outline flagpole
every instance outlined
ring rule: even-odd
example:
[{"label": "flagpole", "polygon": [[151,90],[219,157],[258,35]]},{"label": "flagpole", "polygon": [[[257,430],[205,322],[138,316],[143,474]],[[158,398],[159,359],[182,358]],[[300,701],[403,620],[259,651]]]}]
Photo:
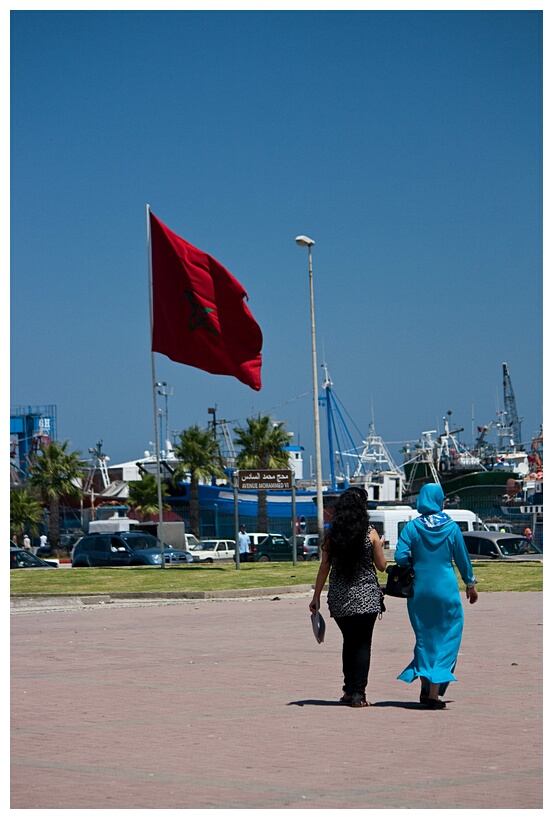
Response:
[{"label": "flagpole", "polygon": [[165,568],[162,497],[160,459],[160,445],[157,420],[158,414],[156,385],[155,364],[153,346],[153,312],[152,289],[151,237],[150,216],[150,205],[146,204],[147,238],[148,284],[150,327],[151,372],[152,378],[152,385],[155,439],[158,500],[159,514],[158,535],[161,542],[161,568]]}]

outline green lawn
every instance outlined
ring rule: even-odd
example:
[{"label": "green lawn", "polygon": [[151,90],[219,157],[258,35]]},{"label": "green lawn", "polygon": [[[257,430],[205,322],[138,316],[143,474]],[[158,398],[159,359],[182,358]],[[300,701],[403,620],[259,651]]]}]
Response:
[{"label": "green lawn", "polygon": [[[202,566],[178,566],[165,568],[149,567],[129,567],[114,569],[69,568],[48,570],[10,570],[11,595],[70,595],[124,593],[145,593],[191,591],[211,591],[298,585],[314,583],[318,567],[316,562],[301,562],[296,565],[284,563],[243,564],[238,571],[234,564]],[[479,581],[477,590],[485,592],[506,591],[543,591],[543,566],[542,562],[528,563],[474,563],[475,574]],[[381,582],[385,582],[386,574],[379,574]]]}]

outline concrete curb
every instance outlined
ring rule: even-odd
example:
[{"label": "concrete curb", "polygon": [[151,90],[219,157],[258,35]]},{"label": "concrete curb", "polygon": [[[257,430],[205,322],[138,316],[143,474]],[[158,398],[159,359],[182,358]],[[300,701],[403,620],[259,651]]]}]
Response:
[{"label": "concrete curb", "polygon": [[121,593],[78,595],[39,595],[12,595],[10,599],[10,609],[21,609],[41,607],[50,608],[62,606],[67,607],[74,606],[78,607],[120,602],[167,600],[190,600],[244,598],[308,592],[314,588],[312,584],[301,585],[257,588],[233,589],[213,591],[181,592]]}]

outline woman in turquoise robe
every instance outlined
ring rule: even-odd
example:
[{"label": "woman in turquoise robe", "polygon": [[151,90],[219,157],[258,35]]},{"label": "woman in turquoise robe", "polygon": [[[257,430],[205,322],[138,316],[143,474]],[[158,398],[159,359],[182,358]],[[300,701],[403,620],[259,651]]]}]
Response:
[{"label": "woman in turquoise robe", "polygon": [[453,566],[453,560],[466,586],[466,595],[472,605],[478,598],[472,566],[459,526],[443,510],[444,494],[440,484],[425,484],[418,495],[417,509],[421,516],[409,522],[402,530],[395,552],[395,561],[400,566],[412,565],[414,569],[413,597],[407,599],[408,614],[416,639],[413,660],[397,678],[410,684],[416,677],[421,679],[420,702],[432,709],[445,708],[445,703],[437,695],[443,695],[449,683],[455,681],[454,671],[462,638],[464,615],[457,579]]}]

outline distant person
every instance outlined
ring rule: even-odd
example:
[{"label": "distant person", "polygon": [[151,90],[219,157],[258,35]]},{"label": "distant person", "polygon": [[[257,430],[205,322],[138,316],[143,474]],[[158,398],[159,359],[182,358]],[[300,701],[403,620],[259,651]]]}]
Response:
[{"label": "distant person", "polygon": [[241,525],[238,536],[239,555],[241,561],[247,562],[250,551],[250,540],[249,536],[246,532],[245,525]]},{"label": "distant person", "polygon": [[370,524],[367,508],[367,493],[362,488],[349,488],[341,494],[334,508],[333,518],[329,528],[324,534],[321,550],[321,562],[317,576],[313,598],[309,606],[313,615],[320,605],[320,595],[330,572],[327,601],[331,615],[343,634],[342,665],[344,682],[341,702],[351,707],[365,707],[369,705],[366,699],[366,689],[370,667],[373,630],[378,615],[382,610],[382,595],[376,569],[384,572],[386,565],[381,538]]},{"label": "distant person", "polygon": [[47,540],[47,536],[44,534],[42,534],[39,539],[39,548],[47,547],[48,545]]},{"label": "distant person", "polygon": [[28,534],[25,533],[23,539],[23,549],[28,550],[26,551],[32,552],[32,546],[31,541]]},{"label": "distant person", "polygon": [[533,535],[532,531],[528,526],[524,531],[524,536],[529,544],[530,543],[531,543],[533,539]]},{"label": "distant person", "polygon": [[457,579],[453,565],[454,561],[466,586],[466,595],[472,605],[479,600],[471,562],[459,526],[443,511],[444,493],[440,484],[431,483],[421,487],[416,506],[420,516],[408,522],[401,532],[395,551],[395,562],[401,566],[412,565],[414,570],[413,597],[407,599],[407,609],[416,640],[413,660],[397,678],[411,684],[417,677],[421,679],[420,703],[433,710],[446,708],[446,703],[438,697],[444,694],[450,682],[456,681],[454,673],[463,632],[464,615]]}]

